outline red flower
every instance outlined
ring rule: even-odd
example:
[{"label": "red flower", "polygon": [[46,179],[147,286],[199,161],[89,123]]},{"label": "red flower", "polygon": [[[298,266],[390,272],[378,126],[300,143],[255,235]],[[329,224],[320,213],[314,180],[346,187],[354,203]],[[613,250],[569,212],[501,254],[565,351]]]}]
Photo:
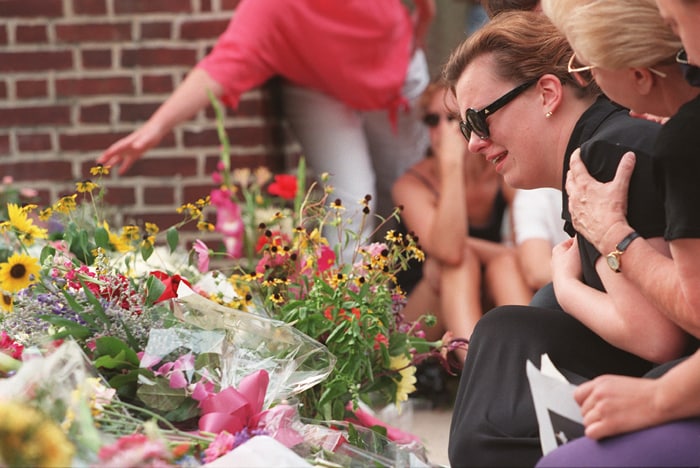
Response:
[{"label": "red flower", "polygon": [[191,284],[184,278],[179,275],[170,276],[166,273],[161,271],[154,271],[150,273],[153,277],[154,276],[160,280],[165,285],[165,289],[161,295],[156,301],[156,303],[164,301],[168,299],[175,298],[177,297],[177,290],[179,285],[181,281],[191,287]]},{"label": "red flower", "polygon": [[293,175],[282,174],[280,175],[274,175],[274,181],[268,186],[268,191],[271,195],[275,195],[287,200],[292,200],[295,198],[297,190],[297,178]]},{"label": "red flower", "polygon": [[375,350],[379,350],[382,343],[383,344],[388,348],[389,344],[387,337],[381,333],[380,333],[375,336],[374,342],[375,340],[374,347]]}]

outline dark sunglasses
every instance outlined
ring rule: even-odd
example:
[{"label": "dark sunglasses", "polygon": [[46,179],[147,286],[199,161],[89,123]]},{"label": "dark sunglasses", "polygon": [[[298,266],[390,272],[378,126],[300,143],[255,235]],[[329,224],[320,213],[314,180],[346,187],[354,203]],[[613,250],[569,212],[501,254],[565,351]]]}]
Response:
[{"label": "dark sunglasses", "polygon": [[478,111],[472,108],[467,109],[465,113],[465,120],[460,122],[460,128],[465,138],[469,141],[471,137],[472,132],[476,133],[481,139],[489,139],[490,133],[486,118],[506,105],[531,86],[538,81],[539,77],[528,81],[516,87],[487,106]]},{"label": "dark sunglasses", "polygon": [[[428,113],[422,119],[424,124],[431,128],[435,128],[439,124],[442,117],[440,114],[434,113]],[[445,116],[448,122],[454,121],[457,117],[447,114],[449,115]]]}]

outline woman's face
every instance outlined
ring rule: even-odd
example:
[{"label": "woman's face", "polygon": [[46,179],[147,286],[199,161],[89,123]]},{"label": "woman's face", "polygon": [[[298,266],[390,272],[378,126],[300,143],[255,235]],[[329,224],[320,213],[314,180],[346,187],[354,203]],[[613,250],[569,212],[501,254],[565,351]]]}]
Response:
[{"label": "woman's face", "polygon": [[[516,188],[534,188],[548,186],[559,187],[561,183],[561,167],[553,180],[547,166],[551,161],[545,148],[548,146],[538,122],[544,119],[542,107],[538,102],[535,84],[524,91],[507,104],[486,118],[490,136],[486,139],[482,139],[473,131],[467,148],[472,152],[480,155],[495,166],[496,171],[504,177],[506,183]],[[492,54],[485,54],[472,61],[462,74],[456,84],[456,97],[461,119],[465,119],[465,111],[470,108],[481,110],[520,84],[506,82],[495,74]]]},{"label": "woman's face", "polygon": [[435,149],[440,147],[440,141],[442,132],[441,127],[455,119],[454,115],[449,112],[446,106],[446,99],[451,98],[451,94],[444,90],[437,90],[432,96],[425,110],[424,121],[428,127],[431,141],[431,147]]},{"label": "woman's face", "polygon": [[673,30],[680,38],[687,53],[689,62],[700,67],[700,0],[656,0],[661,15]]}]

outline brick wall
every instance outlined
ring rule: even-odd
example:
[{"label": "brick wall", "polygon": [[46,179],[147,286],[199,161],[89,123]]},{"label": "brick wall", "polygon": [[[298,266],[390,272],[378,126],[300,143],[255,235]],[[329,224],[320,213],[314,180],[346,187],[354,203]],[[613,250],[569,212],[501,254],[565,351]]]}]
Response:
[{"label": "brick wall", "polygon": [[[74,191],[75,182],[89,178],[89,171],[98,155],[112,143],[137,128],[177,86],[195,63],[207,53],[234,13],[238,0],[0,0],[0,176],[13,176],[17,186],[39,189],[42,204]],[[135,164],[126,176],[111,175],[106,182],[109,203],[118,207],[123,223],[147,220],[166,228],[178,219],[174,208],[208,194],[212,186],[210,175],[217,162],[219,145],[213,111],[207,109],[166,136],[160,145]],[[231,142],[234,167],[264,164],[274,170],[284,170],[285,160],[295,156],[296,146],[277,117],[274,82],[244,95],[238,110],[227,112],[226,124]]]}]

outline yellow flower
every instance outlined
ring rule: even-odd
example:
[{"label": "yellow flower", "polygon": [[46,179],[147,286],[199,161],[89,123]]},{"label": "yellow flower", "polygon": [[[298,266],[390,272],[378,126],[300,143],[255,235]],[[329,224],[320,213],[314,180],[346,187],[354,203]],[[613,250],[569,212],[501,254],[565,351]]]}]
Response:
[{"label": "yellow flower", "polygon": [[77,206],[76,202],[77,194],[71,194],[73,195],[63,197],[56,202],[53,206],[53,210],[59,213],[64,214],[70,214],[74,210],[75,210]]},{"label": "yellow flower", "polygon": [[90,169],[90,174],[94,176],[102,176],[109,175],[110,170],[110,166],[104,166],[100,164],[100,165],[95,166]]},{"label": "yellow flower", "polygon": [[398,371],[400,378],[395,380],[397,385],[396,394],[396,404],[400,411],[400,403],[408,400],[408,396],[416,390],[415,384],[417,380],[415,376],[416,369],[405,355],[390,356],[390,369]]},{"label": "yellow flower", "polygon": [[121,237],[113,233],[109,230],[109,226],[106,220],[103,224],[104,229],[107,231],[110,243],[115,250],[120,253],[129,252],[131,249],[130,245]]},{"label": "yellow flower", "polygon": [[90,193],[95,190],[98,186],[93,182],[90,180],[84,180],[84,181],[76,183],[76,188],[77,192],[82,193]]},{"label": "yellow flower", "polygon": [[0,401],[0,458],[7,466],[71,466],[75,449],[58,425],[36,409],[19,403],[4,401]]},{"label": "yellow flower", "polygon": [[28,255],[16,253],[9,257],[7,262],[0,264],[0,286],[6,291],[13,293],[25,288],[38,281],[40,268],[36,259]]},{"label": "yellow flower", "polygon": [[3,292],[0,296],[0,309],[6,313],[8,313],[12,312],[13,308],[13,297],[10,293]]},{"label": "yellow flower", "polygon": [[46,230],[38,227],[34,225],[32,220],[28,218],[28,213],[32,207],[21,207],[12,203],[8,203],[7,205],[9,221],[9,226],[16,231],[23,244],[31,246],[36,238],[47,238],[48,234]]}]

